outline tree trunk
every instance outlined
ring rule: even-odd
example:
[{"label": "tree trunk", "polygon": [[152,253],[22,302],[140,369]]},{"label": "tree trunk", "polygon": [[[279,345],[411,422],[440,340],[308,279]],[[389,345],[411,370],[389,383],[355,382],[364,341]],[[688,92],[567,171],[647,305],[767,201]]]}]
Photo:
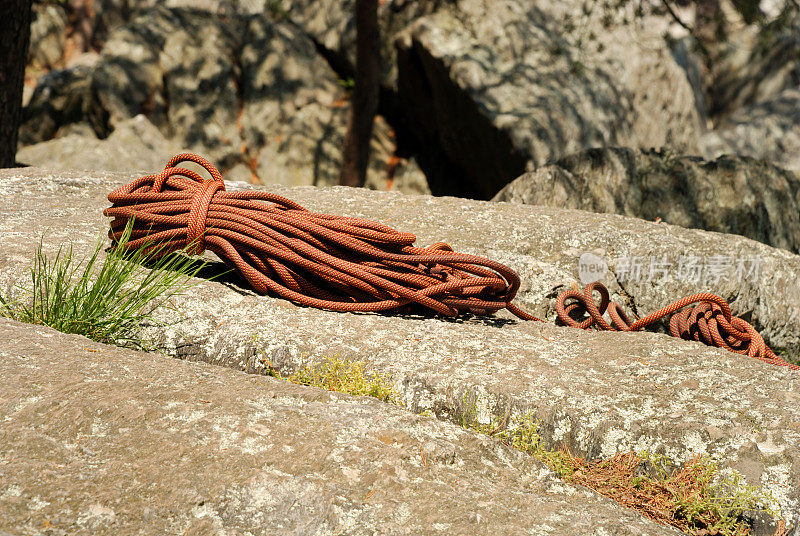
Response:
[{"label": "tree trunk", "polygon": [[377,111],[379,96],[380,42],[377,12],[378,0],[356,0],[355,12],[357,39],[355,83],[352,98],[348,127],[343,150],[343,158],[339,184],[350,186],[363,186],[366,178],[374,118]]},{"label": "tree trunk", "polygon": [[22,94],[30,30],[32,0],[0,0],[0,168],[14,167],[22,105]]}]

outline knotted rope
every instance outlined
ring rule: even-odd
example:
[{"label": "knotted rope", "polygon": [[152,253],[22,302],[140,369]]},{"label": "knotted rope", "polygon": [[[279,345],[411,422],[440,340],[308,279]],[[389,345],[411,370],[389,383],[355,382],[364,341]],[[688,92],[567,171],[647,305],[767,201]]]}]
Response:
[{"label": "knotted rope", "polygon": [[[130,238],[123,246],[127,249],[150,248],[163,255],[180,250],[199,255],[208,248],[239,272],[258,293],[277,295],[301,305],[346,312],[375,312],[401,308],[416,304],[450,317],[465,313],[491,314],[504,308],[521,319],[542,321],[512,304],[521,280],[513,269],[489,259],[453,251],[449,244],[437,243],[425,248],[414,247],[415,234],[399,232],[379,222],[310,212],[292,200],[264,191],[226,191],[222,176],[213,164],[198,155],[183,153],[171,159],[162,173],[142,177],[113,191],[108,197],[113,206],[103,212],[112,219],[109,236],[118,246],[129,221],[133,220]],[[677,337],[703,342],[793,369],[800,369],[778,357],[749,323],[732,315],[728,303],[712,293],[694,294],[631,323],[620,307],[610,301],[608,291],[600,282],[588,285],[584,293],[569,290],[557,297],[556,312],[562,324],[587,329],[594,325],[606,330],[637,331],[671,313],[670,332]],[[183,162],[194,162],[209,172],[210,179],[178,165]],[[594,303],[593,292],[600,292],[600,305]],[[607,311],[613,323],[609,324],[601,317]]]},{"label": "knotted rope", "polygon": [[[611,302],[607,288],[601,283],[595,282],[586,286],[583,293],[573,290],[563,292],[556,299],[556,311],[558,320],[564,325],[584,329],[594,326],[602,330],[625,331],[638,331],[671,314],[669,329],[671,336],[697,341],[758,359],[774,365],[786,366],[793,370],[800,370],[800,366],[788,363],[773,352],[750,323],[732,314],[729,304],[721,297],[711,293],[698,293],[685,297],[639,319],[632,323],[618,304]],[[600,304],[595,303],[594,292],[600,293]],[[607,312],[611,321],[610,325],[602,316]]]},{"label": "knotted rope", "polygon": [[[190,253],[199,254],[208,248],[234,268],[260,293],[272,293],[299,304],[338,311],[377,312],[418,304],[449,317],[464,313],[490,314],[504,308],[526,320],[535,318],[511,304],[520,286],[519,276],[510,267],[482,257],[456,252],[447,244],[437,243],[425,248],[414,247],[415,234],[399,232],[378,222],[309,212],[297,203],[277,195],[261,191],[226,192],[222,177],[214,165],[202,157],[188,153],[174,156],[161,174],[145,176],[113,191],[107,198],[114,204],[103,213],[113,218],[109,237],[117,244],[130,218],[135,220],[127,248],[158,247],[160,255],[187,248]],[[211,175],[210,180],[177,165],[188,160],[201,166]]]}]

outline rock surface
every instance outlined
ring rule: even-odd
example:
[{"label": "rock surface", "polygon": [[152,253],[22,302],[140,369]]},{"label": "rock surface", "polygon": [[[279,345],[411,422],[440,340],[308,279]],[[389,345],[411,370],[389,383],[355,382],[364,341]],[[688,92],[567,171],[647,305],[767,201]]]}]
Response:
[{"label": "rock surface", "polygon": [[[389,372],[405,406],[417,412],[429,410],[445,420],[475,416],[481,423],[497,422],[509,412],[512,425],[530,411],[540,420],[547,446],[564,446],[593,458],[631,449],[660,453],[677,464],[702,453],[715,457],[727,471],[737,471],[749,482],[772,492],[790,523],[797,523],[800,510],[800,375],[722,350],[653,333],[624,334],[587,332],[537,323],[515,321],[506,315],[449,320],[427,317],[337,313],[297,307],[286,301],[253,295],[233,276],[214,282],[202,282],[174,303],[180,313],[164,312],[168,326],[143,333],[170,354],[258,373],[272,365],[285,373],[332,356],[362,360],[375,369]],[[276,192],[299,202],[311,210],[371,218],[417,234],[420,244],[446,240],[458,250],[489,256],[518,270],[525,284],[517,302],[538,315],[552,320],[552,297],[575,280],[578,255],[592,250],[611,265],[606,278],[615,299],[643,314],[694,291],[711,290],[731,301],[734,311],[752,320],[774,347],[800,355],[800,289],[796,282],[800,257],[744,238],[607,215],[543,207],[371,192],[357,189],[274,188]],[[44,233],[46,249],[72,239],[78,254],[90,248],[107,223],[101,214],[107,193],[129,177],[106,174],[51,173],[29,169],[0,172],[0,232],[6,239],[0,255],[0,284],[4,288],[26,272],[31,253]],[[692,253],[706,257],[760,258],[760,270],[739,280],[730,273],[713,281],[692,281],[670,269],[664,278],[629,280],[623,277],[620,256],[658,258]]]},{"label": "rock surface", "polygon": [[[563,18],[579,9],[578,2],[568,0],[541,9],[521,0],[461,0],[457,2],[391,0],[380,5],[383,95],[380,108],[398,133],[395,146],[379,142],[394,133],[386,123],[378,122],[369,187],[424,192],[428,189],[405,185],[422,184],[423,175],[410,160],[414,156],[436,192],[487,199],[529,166],[597,145],[670,146],[677,150],[696,150],[703,117],[686,73],[650,19],[635,24],[630,16],[603,18],[599,11],[578,21]],[[266,1],[172,0],[168,2],[103,0],[94,3],[90,22],[102,44],[101,61],[91,76],[91,97],[84,115],[90,116],[97,134],[104,138],[120,121],[144,113],[167,137],[207,154],[238,179],[287,184],[330,184],[336,181],[348,106],[338,79],[352,77],[354,49],[353,1]],[[45,114],[33,108],[31,123]]]},{"label": "rock surface", "polygon": [[141,174],[161,171],[172,156],[182,151],[181,146],[163,136],[159,130],[142,115],[121,122],[108,138],[102,140],[96,139],[87,125],[83,125],[83,130],[79,130],[76,125],[73,132],[48,141],[24,147],[17,152],[17,160],[22,163],[35,166],[45,165],[53,169],[75,169],[95,171],[115,171],[128,173],[130,177],[137,172]]},{"label": "rock surface", "polygon": [[[762,5],[765,15],[759,24],[745,22],[731,2],[720,2],[730,35],[705,55],[660,5],[562,0],[533,5],[528,0],[387,0],[379,5],[383,88],[367,187],[419,193],[433,193],[488,199],[521,173],[589,148],[615,146],[636,148],[665,147],[676,153],[714,158],[730,153],[762,159],[784,168],[800,169],[799,11],[791,5]],[[61,136],[64,125],[91,120],[97,137],[105,137],[121,122],[142,113],[176,144],[210,155],[233,179],[267,183],[324,185],[336,183],[349,103],[341,83],[354,76],[354,0],[70,0],[72,17],[80,10],[85,16],[82,41],[103,52],[100,65],[90,73],[71,67],[43,79],[20,134],[25,145]],[[43,6],[33,29],[32,60],[33,70],[71,65],[68,52],[77,33],[61,6]],[[71,34],[64,46],[63,31]],[[692,14],[686,7],[679,18]]]},{"label": "rock surface", "polygon": [[58,66],[61,62],[65,52],[67,16],[60,6],[37,3],[33,7],[33,14],[31,25],[30,46],[28,52],[28,63],[36,69],[50,69]]},{"label": "rock surface", "polygon": [[[625,41],[603,38],[577,46],[573,37],[557,19],[529,3],[512,0],[462,0],[417,20],[398,39],[399,98],[402,112],[415,136],[420,140],[422,160],[426,150],[443,153],[452,168],[445,173],[428,177],[434,193],[465,192],[466,196],[488,199],[530,164],[537,165],[586,148],[605,145],[656,146],[669,145],[679,151],[696,149],[700,122],[687,75],[672,56],[662,37],[648,32],[648,25],[620,24],[604,29],[597,20],[589,20],[580,33],[626,35]],[[626,54],[626,62],[619,60],[622,46]]]},{"label": "rock surface", "polygon": [[712,114],[716,123],[713,130],[703,135],[701,141],[702,154],[710,159],[726,152],[763,159],[785,168],[800,170],[800,70],[800,5],[782,2],[763,25],[744,27],[733,33],[717,52],[718,60],[712,66],[707,89]]},{"label": "rock surface", "polygon": [[57,136],[60,130],[76,123],[85,122],[90,90],[91,65],[80,64],[69,68],[53,70],[41,77],[23,111],[22,123],[19,130],[20,144],[27,146],[49,140]]},{"label": "rock surface", "polygon": [[[289,23],[274,20],[267,15],[249,15],[236,11],[228,16],[216,16],[202,9],[132,6],[132,13],[142,13],[126,25],[113,25],[96,64],[55,71],[43,78],[26,109],[21,141],[28,144],[49,140],[64,126],[76,122],[90,122],[96,135],[104,139],[124,122],[142,113],[175,145],[205,154],[236,179],[289,185],[337,183],[349,107],[347,96],[334,72],[306,36]],[[394,155],[396,143],[390,126],[381,117],[376,121],[368,187],[426,193],[428,188],[424,176],[414,162]],[[146,160],[159,160],[163,150],[151,151]],[[100,160],[76,169],[92,169],[104,166]],[[38,154],[47,154],[51,147],[38,148]],[[52,167],[63,166],[63,159]]]},{"label": "rock surface", "polygon": [[493,200],[568,208],[627,215],[652,221],[658,219],[670,224],[741,235],[795,252],[800,251],[800,178],[794,173],[751,158],[724,156],[709,162],[696,157],[680,156],[669,151],[642,151],[623,148],[605,148],[585,151],[562,159],[521,176],[498,193]]},{"label": "rock surface", "polygon": [[98,65],[92,74],[92,115],[96,131],[109,132],[122,120],[143,113],[168,136],[177,138],[182,145],[204,154],[228,170],[241,163],[266,181],[288,184],[326,183],[334,179],[335,144],[326,138],[325,133],[340,132],[346,120],[346,109],[334,107],[337,86],[334,74],[316,53],[311,42],[289,26],[271,22],[267,18],[225,19],[192,10],[156,8],[114,31],[105,45]]},{"label": "rock surface", "polygon": [[800,82],[796,88],[785,90],[772,97],[735,111],[720,124],[717,130],[705,134],[702,139],[703,153],[711,159],[725,153],[730,153],[758,158],[800,173]]},{"label": "rock surface", "polygon": [[531,458],[486,437],[370,399],[352,397],[200,364],[178,362],[162,356],[127,351],[35,326],[0,320],[0,410],[2,450],[0,454],[0,534],[87,534],[107,532],[122,534],[376,534],[449,534],[636,535],[665,536],[678,534],[588,491],[567,485]]},{"label": "rock surface", "polygon": [[762,27],[745,27],[731,35],[719,53],[720,58],[714,67],[710,84],[710,97],[714,108],[712,112],[725,117],[736,111],[775,97],[785,90],[800,87],[800,8],[786,3],[781,14]]}]

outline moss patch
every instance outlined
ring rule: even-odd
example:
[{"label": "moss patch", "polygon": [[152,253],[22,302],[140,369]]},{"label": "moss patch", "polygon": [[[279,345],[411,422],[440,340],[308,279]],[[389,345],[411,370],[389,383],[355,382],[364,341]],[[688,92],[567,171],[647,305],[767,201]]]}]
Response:
[{"label": "moss patch", "polygon": [[389,376],[373,371],[366,371],[364,362],[344,360],[337,358],[331,358],[317,364],[306,367],[284,378],[288,381],[302,385],[317,387],[331,391],[341,392],[357,396],[370,396],[386,402],[396,402],[397,394],[392,387]]}]

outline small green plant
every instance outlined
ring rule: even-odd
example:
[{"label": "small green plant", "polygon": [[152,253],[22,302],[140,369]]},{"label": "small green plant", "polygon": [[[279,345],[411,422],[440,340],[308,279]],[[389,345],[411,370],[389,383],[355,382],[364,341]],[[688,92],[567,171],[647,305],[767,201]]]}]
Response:
[{"label": "small green plant", "polygon": [[550,466],[560,477],[565,478],[571,476],[574,470],[567,453],[563,451],[545,449],[542,445],[542,439],[538,432],[539,422],[530,415],[525,417],[520,425],[512,430],[506,430],[498,434],[501,439],[516,449],[531,455]]},{"label": "small green plant", "polygon": [[713,534],[743,536],[749,533],[749,528],[737,519],[745,510],[766,512],[773,518],[777,517],[777,513],[761,505],[771,501],[771,498],[756,486],[745,485],[738,474],[731,477],[718,478],[719,468],[714,461],[706,457],[698,457],[686,464],[682,470],[666,480],[673,495],[673,506],[676,518],[685,518],[689,532],[694,533]]},{"label": "small green plant", "polygon": [[478,412],[477,401],[471,397],[468,390],[463,393],[457,416],[458,424],[465,428],[474,429],[478,431],[482,431],[481,425],[477,421]]},{"label": "small green plant", "polygon": [[358,396],[370,396],[386,402],[395,402],[397,397],[396,393],[392,387],[389,376],[374,371],[366,372],[364,362],[330,358],[315,365],[306,367],[286,377],[287,380],[297,384],[317,387],[332,391],[342,392]]},{"label": "small green plant", "polygon": [[[117,246],[101,258],[104,241],[101,236],[88,259],[76,260],[71,246],[60,247],[53,258],[45,254],[40,240],[30,272],[30,285],[17,285],[17,297],[0,293],[0,315],[24,322],[45,325],[65,333],[81,334],[95,341],[140,348],[146,347],[139,337],[140,328],[147,323],[153,323],[153,312],[185,289],[188,281],[205,265],[181,254],[175,253],[159,257],[159,247],[129,251]],[[131,229],[129,224],[121,238],[119,246],[125,245],[130,237]]]},{"label": "small green plant", "polygon": [[284,20],[288,17],[289,13],[285,7],[282,0],[267,0],[265,7],[266,11],[274,17],[278,21]]},{"label": "small green plant", "polygon": [[355,80],[351,76],[346,78],[338,79],[337,82],[341,87],[348,91],[352,91],[355,87]]}]

